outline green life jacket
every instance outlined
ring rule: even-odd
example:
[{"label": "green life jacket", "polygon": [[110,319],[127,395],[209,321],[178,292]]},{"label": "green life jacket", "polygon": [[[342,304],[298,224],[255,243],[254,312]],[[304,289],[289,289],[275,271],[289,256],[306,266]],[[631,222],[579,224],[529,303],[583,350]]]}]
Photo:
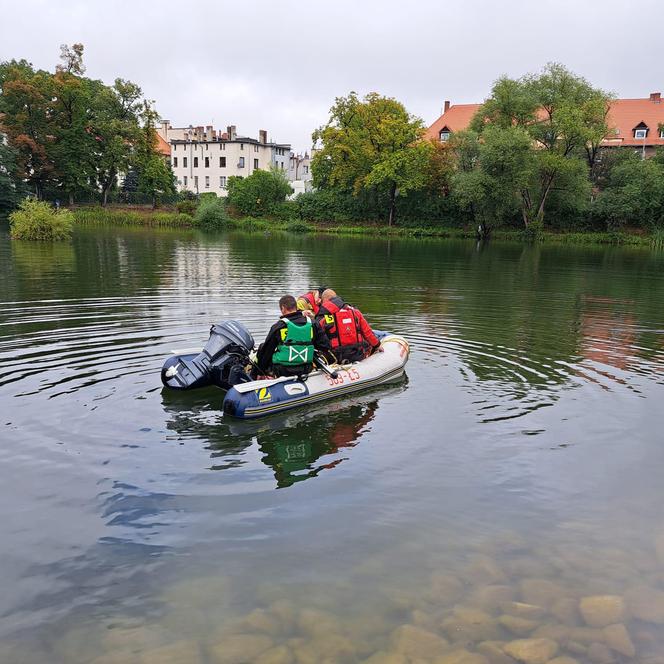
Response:
[{"label": "green life jacket", "polygon": [[305,325],[297,325],[289,319],[285,317],[281,319],[287,327],[280,330],[281,340],[274,352],[272,358],[272,363],[275,364],[289,366],[295,366],[309,364],[313,362],[314,351],[313,340],[313,327],[311,321],[307,319]]}]

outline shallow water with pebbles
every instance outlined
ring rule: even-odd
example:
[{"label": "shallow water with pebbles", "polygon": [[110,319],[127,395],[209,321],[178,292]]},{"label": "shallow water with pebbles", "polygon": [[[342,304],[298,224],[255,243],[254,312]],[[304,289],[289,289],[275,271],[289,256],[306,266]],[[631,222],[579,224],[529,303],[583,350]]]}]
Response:
[{"label": "shallow water with pebbles", "polygon": [[[0,231],[0,401],[2,413],[0,504],[0,662],[193,664],[339,662],[473,664],[555,664],[629,662],[664,664],[664,455],[662,444],[664,371],[664,254],[640,249],[548,247],[445,241],[403,241],[258,235],[203,236],[190,231],[79,229],[71,246],[12,242]],[[158,368],[171,349],[200,345],[212,321],[233,317],[246,323],[259,341],[274,319],[276,296],[328,283],[362,309],[374,327],[402,332],[413,346],[404,381],[328,405],[248,423],[224,419],[215,389],[180,395],[161,391]]]}]

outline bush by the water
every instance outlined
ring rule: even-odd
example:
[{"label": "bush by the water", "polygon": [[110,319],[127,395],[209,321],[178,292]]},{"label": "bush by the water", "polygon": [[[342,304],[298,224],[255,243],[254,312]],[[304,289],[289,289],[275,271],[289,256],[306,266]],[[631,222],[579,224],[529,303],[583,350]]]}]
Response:
[{"label": "bush by the water", "polygon": [[179,213],[187,214],[192,216],[195,214],[197,207],[197,202],[192,199],[187,199],[176,202],[176,208]]},{"label": "bush by the water", "polygon": [[275,207],[282,203],[293,191],[284,173],[276,170],[257,170],[246,178],[230,177],[228,183],[228,203],[240,213],[245,215],[262,216],[270,214],[274,211]]},{"label": "bush by the water", "polygon": [[220,230],[229,227],[233,225],[228,214],[225,203],[221,198],[202,198],[194,217],[194,223],[204,230]]},{"label": "bush by the water", "polygon": [[10,234],[13,239],[38,240],[48,241],[67,240],[71,237],[74,219],[71,212],[67,210],[55,210],[47,202],[26,199],[22,202],[17,210],[10,214]]}]

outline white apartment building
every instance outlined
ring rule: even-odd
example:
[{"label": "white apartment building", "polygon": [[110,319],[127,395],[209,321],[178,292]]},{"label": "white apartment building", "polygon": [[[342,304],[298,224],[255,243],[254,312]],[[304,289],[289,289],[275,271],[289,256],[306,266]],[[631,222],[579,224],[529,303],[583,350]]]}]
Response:
[{"label": "white apartment building", "polygon": [[259,169],[266,170],[273,166],[282,170],[288,176],[290,145],[268,142],[266,130],[259,130],[259,139],[237,136],[236,126],[228,126],[226,132],[214,130],[212,126],[203,127],[173,128],[168,121],[163,121],[158,133],[169,144],[171,152],[170,157],[171,167],[176,178],[178,189],[198,194],[212,192],[220,196],[226,196],[228,180],[230,176],[246,177]]}]

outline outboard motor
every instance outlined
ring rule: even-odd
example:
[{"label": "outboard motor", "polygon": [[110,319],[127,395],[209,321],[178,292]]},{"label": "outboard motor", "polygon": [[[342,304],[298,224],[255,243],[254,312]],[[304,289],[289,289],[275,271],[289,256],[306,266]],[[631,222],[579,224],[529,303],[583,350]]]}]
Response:
[{"label": "outboard motor", "polygon": [[197,354],[175,355],[166,360],[161,371],[161,382],[170,389],[187,390],[212,385],[227,389],[233,384],[243,381],[243,373],[240,365],[247,364],[250,351],[254,348],[254,340],[245,326],[236,321],[225,321],[211,327],[209,339],[201,352]]}]

